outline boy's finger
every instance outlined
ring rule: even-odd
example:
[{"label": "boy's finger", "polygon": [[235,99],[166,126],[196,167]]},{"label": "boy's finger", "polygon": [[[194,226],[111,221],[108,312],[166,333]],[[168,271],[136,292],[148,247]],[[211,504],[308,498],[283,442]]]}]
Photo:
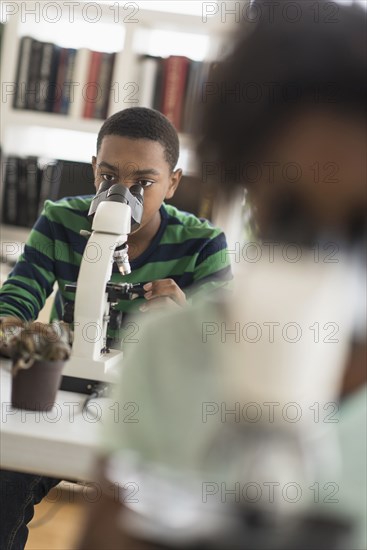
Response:
[{"label": "boy's finger", "polygon": [[159,290],[147,292],[144,296],[144,298],[149,301],[152,301],[157,299],[166,297],[171,299],[180,305],[184,305],[186,302],[186,298],[184,293],[178,289],[173,290],[168,288],[160,288]]},{"label": "boy's finger", "polygon": [[[149,283],[149,289],[144,296],[147,300],[151,300],[160,297],[168,297],[170,298],[180,305],[184,305],[186,302],[186,298],[184,293],[175,282],[171,279],[163,279]],[[145,290],[148,285],[144,285]]]}]

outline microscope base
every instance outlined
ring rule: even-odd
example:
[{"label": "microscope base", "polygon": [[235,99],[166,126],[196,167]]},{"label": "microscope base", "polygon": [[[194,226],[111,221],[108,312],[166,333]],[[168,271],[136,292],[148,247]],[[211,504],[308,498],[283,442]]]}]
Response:
[{"label": "microscope base", "polygon": [[90,379],[73,377],[69,376],[62,376],[60,385],[59,390],[81,394],[85,394],[89,395],[93,393],[96,389],[102,385],[105,385],[104,392],[104,396],[109,395],[111,387],[110,384],[106,384],[98,381]]},{"label": "microscope base", "polygon": [[71,358],[67,362],[63,371],[63,377],[83,379],[89,381],[109,383],[115,383],[117,382],[122,365],[123,352],[119,350],[111,350],[109,354],[102,355],[96,360],[83,357],[79,357],[72,354]]}]

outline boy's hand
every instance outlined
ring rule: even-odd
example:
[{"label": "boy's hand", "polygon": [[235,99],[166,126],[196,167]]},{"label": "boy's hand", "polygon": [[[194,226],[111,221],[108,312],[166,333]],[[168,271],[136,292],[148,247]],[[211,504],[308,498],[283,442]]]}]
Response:
[{"label": "boy's hand", "polygon": [[147,301],[147,303],[140,307],[140,311],[147,311],[157,309],[164,307],[178,307],[186,305],[186,298],[184,293],[172,279],[161,279],[145,284],[143,288],[146,291],[144,297]]}]

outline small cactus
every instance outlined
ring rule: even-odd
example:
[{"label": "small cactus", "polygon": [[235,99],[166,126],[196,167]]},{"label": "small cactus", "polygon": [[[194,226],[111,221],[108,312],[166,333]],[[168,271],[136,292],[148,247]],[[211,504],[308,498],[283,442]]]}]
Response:
[{"label": "small cactus", "polygon": [[48,361],[52,361],[67,360],[70,356],[71,348],[70,344],[71,340],[71,334],[69,326],[67,323],[54,321],[49,324],[45,324],[37,322],[25,322],[15,319],[12,320],[4,318],[0,320],[0,353],[11,358],[13,365],[13,374],[17,373],[19,369],[27,369],[31,367],[35,361],[43,360]]}]

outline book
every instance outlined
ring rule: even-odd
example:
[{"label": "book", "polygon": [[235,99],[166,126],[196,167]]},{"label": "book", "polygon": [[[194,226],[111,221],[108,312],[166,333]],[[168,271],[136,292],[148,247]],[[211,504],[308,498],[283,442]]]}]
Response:
[{"label": "book", "polygon": [[60,108],[59,112],[63,114],[68,114],[72,91],[72,86],[74,69],[76,53],[77,50],[73,48],[68,48],[65,60],[65,70],[64,74],[65,76],[64,80],[62,84],[61,95],[61,101]]},{"label": "book", "polygon": [[55,201],[68,196],[94,195],[96,191],[94,185],[94,175],[91,163],[86,163],[74,161],[63,160],[59,159],[55,160],[44,159],[43,164],[41,187],[39,198],[38,213],[41,214],[45,200],[50,200]]},{"label": "book", "polygon": [[2,208],[2,219],[3,223],[25,227],[32,227],[43,209],[45,200],[56,201],[67,196],[94,195],[96,191],[94,184],[94,176],[92,165],[88,163],[56,159],[38,158],[34,156],[23,157],[9,156],[4,164],[3,169],[5,173],[4,182],[4,192]]},{"label": "book", "polygon": [[84,91],[84,95],[85,99],[83,117],[86,118],[93,118],[94,104],[96,103],[100,90],[99,84],[98,84],[100,68],[102,56],[102,52],[93,51],[90,60],[89,71],[86,85]]},{"label": "book", "polygon": [[156,76],[154,95],[153,104],[153,109],[160,111],[162,110],[163,87],[164,81],[164,59],[160,57],[158,64]]},{"label": "book", "polygon": [[4,223],[25,227],[32,227],[37,218],[39,193],[40,172],[37,157],[31,156],[23,158],[24,157],[9,156],[6,162],[5,171],[3,211],[3,219]]},{"label": "book", "polygon": [[84,109],[85,97],[85,89],[88,79],[90,60],[92,51],[87,48],[81,48],[77,50],[74,66],[73,80],[74,84],[72,96],[70,98],[69,115],[75,118],[82,117]]},{"label": "book", "polygon": [[23,36],[20,41],[19,51],[18,58],[16,74],[16,92],[14,96],[13,107],[16,109],[22,109],[26,108],[26,89],[28,81],[28,76],[30,65],[32,42],[32,38],[28,36]]},{"label": "book", "polygon": [[57,66],[57,72],[55,80],[56,84],[54,92],[53,105],[53,113],[60,113],[61,111],[62,100],[63,90],[63,86],[65,81],[66,73],[68,52],[68,48],[61,48],[60,51],[59,58]]},{"label": "book", "polygon": [[54,106],[57,96],[57,80],[59,64],[60,63],[61,47],[56,45],[54,45],[50,77],[47,98],[47,112],[53,112]]},{"label": "book", "polygon": [[3,197],[2,220],[4,224],[17,225],[17,215],[18,193],[19,168],[18,157],[9,155],[5,160],[3,169],[5,174],[4,179],[4,193]]},{"label": "book", "polygon": [[43,45],[43,43],[37,40],[32,39],[32,41],[28,72],[28,78],[26,86],[26,103],[25,108],[31,110],[35,110],[40,100],[40,76],[41,60]]},{"label": "book", "polygon": [[102,53],[98,80],[98,96],[93,108],[92,118],[105,119],[107,116],[108,109],[111,91],[111,83],[115,57],[115,53]]},{"label": "book", "polygon": [[170,121],[175,127],[177,131],[181,131],[181,122],[185,88],[186,84],[186,80],[189,63],[189,58],[182,56],[171,56],[164,61],[164,83],[163,87],[162,112]]},{"label": "book", "polygon": [[27,210],[28,206],[27,203],[28,199],[27,178],[26,170],[25,165],[25,160],[22,158],[18,158],[17,161],[18,166],[17,185],[17,206],[16,225],[26,227],[28,221]]},{"label": "book", "polygon": [[39,77],[39,98],[35,106],[36,110],[44,112],[49,111],[50,107],[50,100],[53,104],[53,96],[55,89],[55,64],[57,68],[58,61],[56,57],[56,53],[60,49],[52,43],[42,43],[40,64]]},{"label": "book", "polygon": [[45,200],[56,200],[58,197],[60,180],[61,176],[61,171],[62,167],[60,161],[56,160],[51,160],[46,162],[42,167],[42,172],[39,196],[38,207],[38,215],[40,214],[44,206]]},{"label": "book", "polygon": [[25,221],[25,225],[28,227],[32,227],[37,219],[38,211],[40,189],[41,177],[41,171],[38,165],[38,158],[34,156],[29,156],[24,159],[23,167],[26,183],[26,203],[24,206],[26,210]]}]

